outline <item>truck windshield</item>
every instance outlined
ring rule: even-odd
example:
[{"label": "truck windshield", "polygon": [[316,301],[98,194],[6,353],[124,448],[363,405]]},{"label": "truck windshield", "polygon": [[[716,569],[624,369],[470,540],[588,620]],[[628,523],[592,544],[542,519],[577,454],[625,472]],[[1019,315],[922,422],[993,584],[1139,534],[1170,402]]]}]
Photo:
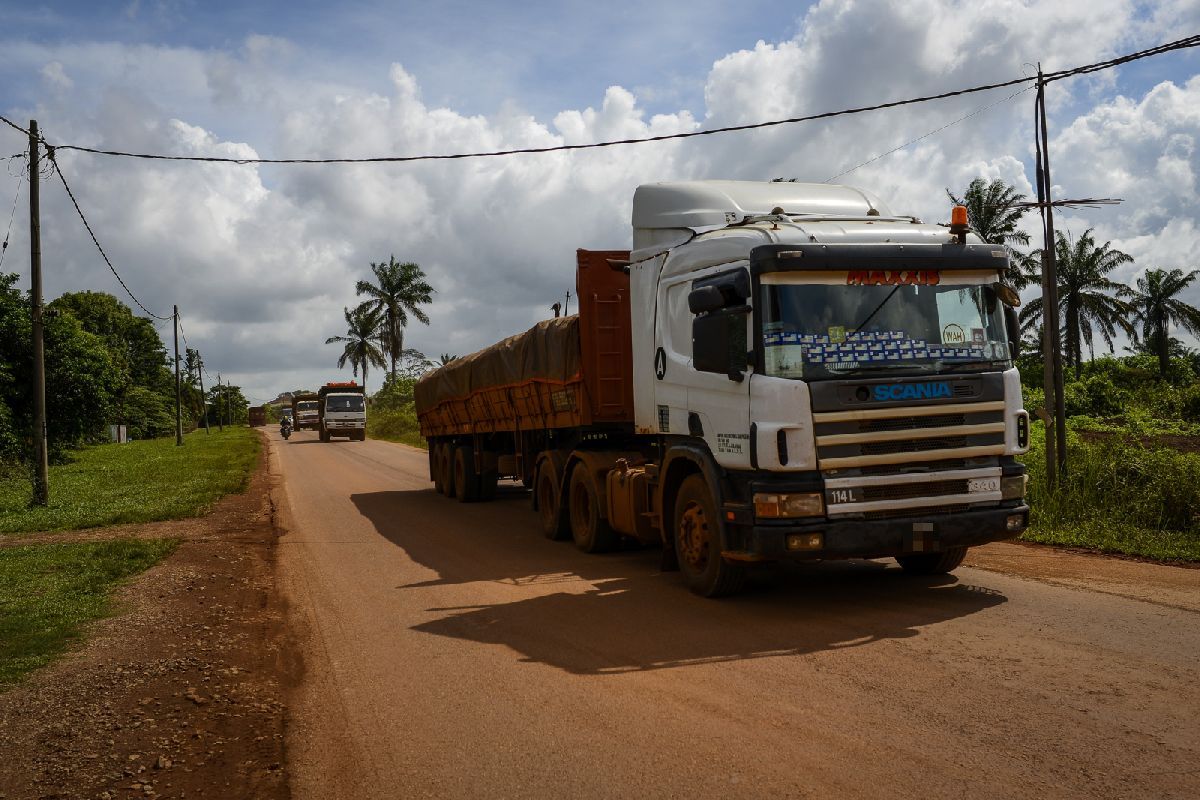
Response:
[{"label": "truck windshield", "polygon": [[775,377],[812,379],[835,378],[841,375],[899,371],[938,372],[971,367],[1010,366],[1010,355],[1001,303],[989,285],[908,284],[882,285],[827,284],[786,282],[768,283],[764,279],[762,311],[765,373]]},{"label": "truck windshield", "polygon": [[326,398],[326,413],[353,412],[361,412],[364,408],[364,401],[362,395],[331,395]]},{"label": "truck windshield", "polygon": [[318,405],[317,401],[305,401],[297,403],[297,411],[302,412],[316,411]]}]

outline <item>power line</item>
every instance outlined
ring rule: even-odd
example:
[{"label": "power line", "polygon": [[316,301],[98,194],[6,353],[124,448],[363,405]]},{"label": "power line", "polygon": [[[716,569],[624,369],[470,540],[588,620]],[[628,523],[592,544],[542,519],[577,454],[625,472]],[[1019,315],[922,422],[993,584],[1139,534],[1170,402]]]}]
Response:
[{"label": "power line", "polygon": [[876,156],[827,179],[822,182],[827,184],[833,181],[909,146],[949,128],[996,106],[1005,103],[1034,88],[1030,85],[1002,99],[977,109],[953,121]]},{"label": "power line", "polygon": [[[210,156],[186,156],[107,150],[69,144],[55,146],[60,150],[71,150],[99,155],[152,160],[240,164],[327,164],[402,163],[422,161],[451,160],[595,149],[620,145],[649,143],[757,129],[857,114],[938,100],[1033,82],[1038,79],[1034,76],[1023,76],[1010,80],[968,88],[884,103],[779,120],[640,138],[632,138],[584,144],[561,145],[539,148],[522,148],[494,151],[436,155],[362,157],[358,158],[314,158],[244,159]],[[1107,60],[1048,73],[1043,76],[1045,83],[1099,71],[1144,58],[1173,51],[1200,46],[1200,35],[1195,35]],[[0,115],[0,121],[21,132],[28,131]]]},{"label": "power line", "polygon": [[23,176],[19,176],[7,230],[2,245],[0,245],[0,267],[2,267],[6,253],[10,238],[16,210],[23,182]]},{"label": "power line", "polygon": [[90,224],[82,211],[76,198],[57,163],[54,148],[47,147],[49,160],[54,163],[54,169],[80,218],[105,262],[122,287],[133,301],[147,314],[152,317],[163,321],[172,320],[173,316],[165,316],[156,314],[148,309],[133,293],[117,271],[98,240]]}]

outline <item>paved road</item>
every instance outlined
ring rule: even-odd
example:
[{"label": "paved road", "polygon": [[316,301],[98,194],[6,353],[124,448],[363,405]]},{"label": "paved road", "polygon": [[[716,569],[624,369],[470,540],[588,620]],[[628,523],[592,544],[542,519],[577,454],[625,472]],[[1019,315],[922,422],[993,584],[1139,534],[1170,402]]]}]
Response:
[{"label": "paved road", "polygon": [[965,566],[949,579],[912,578],[881,561],[781,569],[756,581],[747,595],[717,602],[694,597],[645,550],[592,557],[541,538],[526,496],[511,489],[491,504],[459,505],[433,493],[423,452],[377,441],[321,443],[308,431],[272,444],[283,525],[280,562],[304,671],[293,698],[288,750],[297,798],[494,798],[1031,797],[1196,798],[1200,788],[1200,571],[1172,570],[1169,602],[1146,602],[1087,585],[1089,558],[1079,556],[1072,586]]}]

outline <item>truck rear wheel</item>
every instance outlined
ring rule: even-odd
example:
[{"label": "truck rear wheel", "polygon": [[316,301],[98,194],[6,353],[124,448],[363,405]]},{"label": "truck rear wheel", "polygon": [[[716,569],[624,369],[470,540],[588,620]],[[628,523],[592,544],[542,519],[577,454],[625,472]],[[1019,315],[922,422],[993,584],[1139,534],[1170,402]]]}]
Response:
[{"label": "truck rear wheel", "polygon": [[618,537],[600,513],[600,498],[592,476],[585,463],[577,463],[572,471],[568,491],[568,511],[572,536],[577,547],[585,552],[592,553],[606,552],[616,545]]},{"label": "truck rear wheel", "polygon": [[918,575],[932,575],[947,574],[963,563],[968,547],[952,547],[940,552],[924,553],[895,557],[897,561],[906,573]]},{"label": "truck rear wheel", "polygon": [[704,476],[700,474],[692,474],[684,480],[677,494],[673,517],[673,539],[679,567],[689,587],[694,593],[707,597],[715,597],[737,593],[743,587],[747,571],[743,565],[728,563],[721,555],[722,547],[719,516]]},{"label": "truck rear wheel", "polygon": [[569,534],[569,527],[563,511],[559,486],[552,465],[547,461],[542,463],[538,470],[535,485],[542,532],[545,537],[552,540],[564,540]]},{"label": "truck rear wheel", "polygon": [[454,450],[453,461],[454,495],[459,502],[476,502],[479,498],[479,475],[475,472],[473,463],[474,459],[471,445],[461,445]]}]

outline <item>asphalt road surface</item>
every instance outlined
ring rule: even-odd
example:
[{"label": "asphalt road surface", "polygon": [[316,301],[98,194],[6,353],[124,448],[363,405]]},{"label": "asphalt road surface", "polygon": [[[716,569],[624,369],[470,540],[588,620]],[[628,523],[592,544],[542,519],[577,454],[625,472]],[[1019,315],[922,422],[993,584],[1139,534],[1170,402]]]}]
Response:
[{"label": "asphalt road surface", "polygon": [[[282,535],[280,562],[293,635],[303,663],[291,703],[287,759],[298,798],[759,798],[768,797],[907,798],[1200,798],[1200,571],[1129,563],[1117,582],[1094,583],[1089,565],[1103,573],[1107,559],[1073,555],[1052,579],[965,566],[947,578],[906,577],[892,562],[850,562],[777,569],[755,579],[745,596],[715,601],[692,596],[650,549],[591,556],[541,537],[527,494],[503,484],[496,503],[460,505],[433,492],[423,451],[375,441],[319,443],[313,432],[298,432],[286,443],[271,432]],[[1163,578],[1169,589],[1141,586],[1138,569]],[[1001,563],[1032,548],[998,544]]]}]

